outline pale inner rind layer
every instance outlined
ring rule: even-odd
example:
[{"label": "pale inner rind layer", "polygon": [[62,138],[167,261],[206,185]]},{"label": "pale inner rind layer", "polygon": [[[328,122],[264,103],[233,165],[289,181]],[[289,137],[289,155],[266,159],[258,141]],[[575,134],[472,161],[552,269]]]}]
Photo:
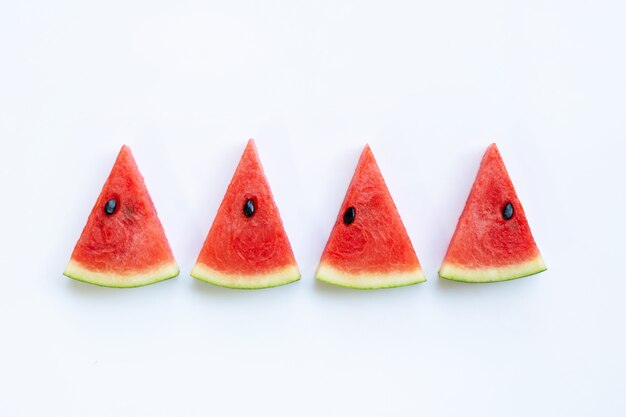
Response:
[{"label": "pale inner rind layer", "polygon": [[493,282],[510,280],[524,277],[542,272],[547,269],[541,256],[537,256],[536,258],[529,261],[513,265],[473,268],[469,268],[448,263],[444,263],[439,272],[440,277],[447,279],[458,281],[479,283],[484,282]]},{"label": "pale inner rind layer", "polygon": [[380,272],[366,273],[352,273],[340,270],[326,263],[321,263],[318,268],[316,274],[316,278],[322,281],[341,286],[358,289],[371,289],[388,288],[404,286],[420,283],[426,281],[426,279],[421,268],[410,271]]},{"label": "pale inner rind layer", "polygon": [[120,288],[126,288],[137,287],[147,285],[175,277],[179,274],[179,268],[175,262],[168,263],[156,268],[147,271],[123,273],[94,271],[87,268],[72,259],[65,270],[64,275],[77,280],[101,286]]},{"label": "pale inner rind layer", "polygon": [[302,277],[297,266],[293,265],[286,266],[267,273],[251,274],[230,274],[218,271],[201,263],[196,263],[190,275],[195,278],[216,285],[224,287],[242,289],[257,289],[275,287],[297,281]]}]

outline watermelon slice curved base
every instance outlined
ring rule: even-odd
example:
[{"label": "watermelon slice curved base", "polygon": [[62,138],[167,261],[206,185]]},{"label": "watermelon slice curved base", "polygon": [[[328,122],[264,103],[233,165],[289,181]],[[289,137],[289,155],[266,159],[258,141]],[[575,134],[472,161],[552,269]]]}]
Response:
[{"label": "watermelon slice curved base", "polygon": [[352,273],[340,270],[332,266],[325,263],[321,263],[318,268],[316,274],[316,279],[328,283],[348,288],[368,290],[373,289],[391,288],[407,286],[427,281],[421,269],[417,269],[413,271],[395,272],[363,273]]},{"label": "watermelon slice curved base", "polygon": [[192,277],[211,284],[227,288],[238,289],[259,289],[275,287],[291,283],[300,280],[301,275],[297,266],[292,265],[277,269],[271,272],[251,275],[240,274],[240,275],[229,274],[218,271],[203,264],[197,263],[190,274]]},{"label": "watermelon slice curved base", "polygon": [[439,272],[439,277],[450,280],[471,283],[486,283],[512,280],[537,274],[547,270],[547,268],[541,256],[539,256],[532,260],[513,265],[486,267],[471,269],[444,262]]},{"label": "watermelon slice curved base", "polygon": [[138,272],[132,272],[125,274],[114,272],[109,273],[100,271],[91,270],[72,260],[71,260],[63,274],[68,277],[76,280],[104,287],[121,288],[134,288],[148,285],[176,277],[180,272],[176,263],[170,263],[156,269]]}]

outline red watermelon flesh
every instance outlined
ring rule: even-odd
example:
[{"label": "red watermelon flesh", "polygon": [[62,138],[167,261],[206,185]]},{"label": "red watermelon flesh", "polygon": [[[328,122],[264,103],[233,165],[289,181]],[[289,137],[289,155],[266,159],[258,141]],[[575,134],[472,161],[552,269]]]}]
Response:
[{"label": "red watermelon flesh", "polygon": [[[300,273],[267,180],[258,156],[253,139],[248,142],[204,243],[191,276],[213,284],[226,287],[247,289],[272,287],[300,280]],[[250,199],[254,208],[253,214],[248,217],[244,211],[244,207]]]},{"label": "red watermelon flesh", "polygon": [[[405,228],[370,148],[366,146],[361,156],[323,253],[316,275],[317,279],[337,285],[360,289],[369,289],[404,286],[426,281],[421,267]],[[347,224],[344,218],[354,208],[353,222]]]},{"label": "red watermelon flesh", "polygon": [[[496,144],[491,144],[484,155],[475,181],[451,241],[439,274],[442,278],[470,282],[488,282],[509,280],[535,274],[547,270],[530,230],[524,210],[508,174]],[[513,210],[508,213],[513,215],[506,220],[505,208],[509,202]]]},{"label": "red watermelon flesh", "polygon": [[[123,146],[93,208],[64,273],[68,277],[97,285],[113,287],[136,287],[161,281],[178,275],[179,271],[153,203],[129,147]],[[110,200],[115,200],[115,210],[110,214],[105,213],[105,207]]]}]

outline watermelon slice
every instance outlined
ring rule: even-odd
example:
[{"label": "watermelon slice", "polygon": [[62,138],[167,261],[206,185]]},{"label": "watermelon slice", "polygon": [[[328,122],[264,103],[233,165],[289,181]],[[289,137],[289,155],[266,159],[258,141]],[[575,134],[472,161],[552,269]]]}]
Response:
[{"label": "watermelon slice", "polygon": [[108,287],[136,287],[150,284],[177,276],[179,271],[153,203],[129,147],[125,145],[121,149],[110,174],[106,181],[76,245],[64,275],[77,280]]},{"label": "watermelon slice", "polygon": [[510,280],[536,274],[547,269],[533,238],[521,203],[518,198],[496,144],[491,144],[483,157],[479,170],[449,246],[439,274],[443,278],[467,282],[489,282]]},{"label": "watermelon slice", "polygon": [[287,284],[300,279],[300,273],[267,180],[263,171],[254,142],[251,138],[247,145],[206,238],[194,268],[191,273],[192,277],[223,287],[246,289],[266,288]]},{"label": "watermelon slice", "polygon": [[357,166],[321,259],[316,275],[317,279],[336,285],[359,289],[372,289],[404,286],[419,283],[426,280],[408,235],[370,148],[367,144]]}]

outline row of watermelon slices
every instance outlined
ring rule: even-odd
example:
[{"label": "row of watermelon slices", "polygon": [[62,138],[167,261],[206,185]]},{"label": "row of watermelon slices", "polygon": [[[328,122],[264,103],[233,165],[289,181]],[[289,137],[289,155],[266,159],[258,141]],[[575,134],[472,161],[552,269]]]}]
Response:
[{"label": "row of watermelon slices", "polygon": [[[155,208],[129,147],[123,146],[83,230],[64,274],[78,280],[107,287],[138,287],[178,276],[179,271]],[[195,278],[220,286],[245,289],[274,287],[299,280],[301,276],[268,183],[259,160],[254,141],[250,139],[229,185],[191,274]],[[361,289],[389,288],[416,284],[426,280],[413,247],[370,148],[366,146],[361,156],[322,256],[316,275],[319,280],[342,286]],[[509,280],[543,272],[546,268],[532,235],[524,212],[496,145],[492,144],[487,149],[439,273],[442,278],[468,282],[489,282]]]}]

